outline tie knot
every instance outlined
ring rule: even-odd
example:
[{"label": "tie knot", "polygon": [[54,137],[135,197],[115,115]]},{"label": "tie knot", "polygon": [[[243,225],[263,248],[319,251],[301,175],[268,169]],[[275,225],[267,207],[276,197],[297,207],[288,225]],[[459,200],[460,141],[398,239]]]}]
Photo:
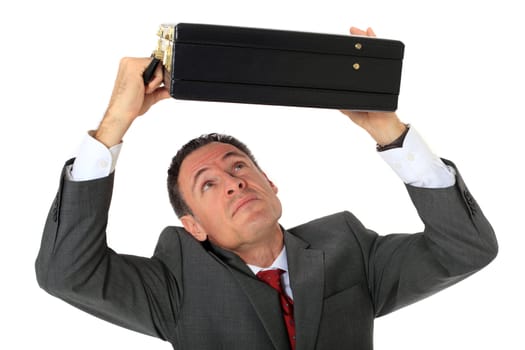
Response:
[{"label": "tie knot", "polygon": [[257,273],[257,277],[262,281],[266,283],[276,290],[281,293],[283,293],[283,290],[281,285],[281,281],[280,277],[285,271],[281,269],[271,269],[273,270],[268,270],[260,271]]}]

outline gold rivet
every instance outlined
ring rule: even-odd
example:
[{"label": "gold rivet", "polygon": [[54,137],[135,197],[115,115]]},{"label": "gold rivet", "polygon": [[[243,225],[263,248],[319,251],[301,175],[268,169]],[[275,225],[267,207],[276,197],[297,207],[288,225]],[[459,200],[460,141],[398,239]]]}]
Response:
[{"label": "gold rivet", "polygon": [[360,68],[360,64],[358,63],[354,63],[353,66],[354,70],[359,70]]},{"label": "gold rivet", "polygon": [[360,43],[356,43],[355,46],[356,49],[358,50],[362,49],[362,44]]}]

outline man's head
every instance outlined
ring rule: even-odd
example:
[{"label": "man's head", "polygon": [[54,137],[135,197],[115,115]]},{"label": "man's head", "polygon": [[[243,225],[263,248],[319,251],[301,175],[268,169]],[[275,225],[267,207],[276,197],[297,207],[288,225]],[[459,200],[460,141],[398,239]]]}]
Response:
[{"label": "man's head", "polygon": [[281,205],[277,195],[277,188],[266,176],[245,144],[230,136],[218,134],[207,134],[192,140],[182,147],[175,156],[168,171],[168,190],[171,203],[186,230],[199,240],[209,239],[214,243],[224,248],[236,251],[250,246],[267,238],[265,232],[278,230],[278,220],[281,214]]}]

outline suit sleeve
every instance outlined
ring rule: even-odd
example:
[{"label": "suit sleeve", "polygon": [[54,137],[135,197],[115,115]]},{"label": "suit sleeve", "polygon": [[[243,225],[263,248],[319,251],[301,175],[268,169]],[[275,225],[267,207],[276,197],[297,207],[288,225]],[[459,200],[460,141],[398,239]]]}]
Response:
[{"label": "suit sleeve", "polygon": [[[424,225],[424,231],[416,234],[395,234],[379,236],[371,232],[361,238],[361,245],[366,262],[367,278],[375,309],[376,316],[381,316],[433,294],[477,272],[496,257],[498,249],[497,241],[493,229],[467,188],[456,168],[456,184],[447,188],[432,189],[420,188],[407,185],[408,192]],[[455,167],[452,162],[444,160],[446,164]]]},{"label": "suit sleeve", "polygon": [[175,321],[173,318],[178,312],[179,288],[173,275],[159,259],[117,254],[106,245],[106,229],[113,185],[113,175],[95,180],[75,182],[67,180],[63,170],[60,186],[46,221],[39,253],[36,262],[36,274],[39,285],[49,293],[77,307],[98,317],[124,327],[169,341],[169,329],[173,329]]}]

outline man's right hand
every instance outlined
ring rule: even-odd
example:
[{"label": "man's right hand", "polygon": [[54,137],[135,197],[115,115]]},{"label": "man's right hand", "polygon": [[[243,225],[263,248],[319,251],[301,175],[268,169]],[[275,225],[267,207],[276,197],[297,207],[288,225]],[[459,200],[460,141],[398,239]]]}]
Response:
[{"label": "man's right hand", "polygon": [[151,80],[145,87],[142,74],[150,62],[152,58],[123,58],[120,62],[119,69],[110,101],[104,116],[95,134],[95,138],[101,142],[109,148],[121,142],[124,135],[130,126],[137,117],[143,114],[153,105],[159,101],[170,97],[168,89],[162,85],[163,79],[163,74],[162,65],[158,66]]}]

